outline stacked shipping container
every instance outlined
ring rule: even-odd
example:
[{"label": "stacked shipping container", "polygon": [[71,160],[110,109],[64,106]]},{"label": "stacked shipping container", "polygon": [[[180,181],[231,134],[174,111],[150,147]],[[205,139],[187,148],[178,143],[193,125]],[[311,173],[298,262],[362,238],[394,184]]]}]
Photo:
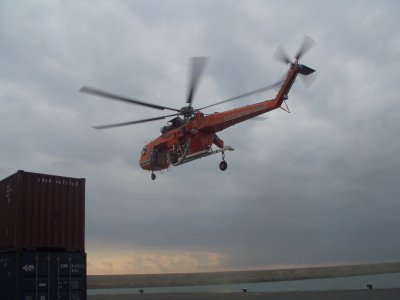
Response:
[{"label": "stacked shipping container", "polygon": [[69,299],[82,300],[86,299],[86,258],[84,242],[85,218],[85,179],[48,175],[21,171],[0,181],[0,299],[46,300],[57,299]]},{"label": "stacked shipping container", "polygon": [[53,248],[67,249],[73,251],[84,251],[85,181],[85,179],[79,179],[19,171],[15,174],[5,179],[0,182],[0,249],[30,249]]},{"label": "stacked shipping container", "polygon": [[59,252],[31,251],[13,251],[15,252],[0,253],[0,298],[8,300],[50,300],[54,299],[61,300],[82,300],[86,299],[86,257],[84,253],[76,252]]}]

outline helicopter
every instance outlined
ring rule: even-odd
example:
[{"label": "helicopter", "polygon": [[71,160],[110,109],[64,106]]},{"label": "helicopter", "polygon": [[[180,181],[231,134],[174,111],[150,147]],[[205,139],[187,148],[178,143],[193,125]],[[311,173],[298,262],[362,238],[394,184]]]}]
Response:
[{"label": "helicopter", "polygon": [[[152,109],[173,111],[175,113],[166,115],[139,120],[106,125],[94,126],[95,129],[104,129],[136,124],[171,118],[166,126],[161,127],[161,135],[144,146],[140,155],[139,164],[142,169],[150,171],[152,180],[156,179],[155,171],[161,171],[172,166],[177,166],[208,156],[218,153],[222,153],[222,160],[219,164],[220,171],[225,171],[228,165],[225,159],[225,152],[234,150],[231,146],[227,146],[217,133],[231,126],[258,116],[278,108],[290,112],[286,104],[289,92],[299,73],[307,77],[316,70],[299,63],[300,58],[316,43],[310,37],[306,36],[292,62],[281,45],[275,52],[274,57],[290,67],[283,79],[277,82],[237,96],[197,109],[192,106],[194,96],[208,57],[193,57],[191,64],[191,73],[188,91],[185,105],[179,109],[147,102],[111,93],[84,85],[80,90],[81,92],[123,102],[147,107]],[[275,98],[221,112],[206,114],[201,111],[205,109],[268,90],[273,88],[278,89]],[[285,103],[286,108],[281,106]]]}]

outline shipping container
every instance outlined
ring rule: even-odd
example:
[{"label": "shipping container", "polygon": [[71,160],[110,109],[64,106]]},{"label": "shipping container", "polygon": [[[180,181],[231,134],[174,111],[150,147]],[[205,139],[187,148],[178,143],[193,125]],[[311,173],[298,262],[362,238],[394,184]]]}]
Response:
[{"label": "shipping container", "polygon": [[84,252],[85,216],[85,179],[42,174],[22,171],[18,172],[0,181],[0,250],[4,252],[22,249],[33,250],[49,250],[47,249],[72,251],[79,250]]},{"label": "shipping container", "polygon": [[9,300],[86,300],[86,289],[87,285],[86,276],[86,254],[81,252],[45,252],[17,251],[8,253],[0,253],[0,299]]}]

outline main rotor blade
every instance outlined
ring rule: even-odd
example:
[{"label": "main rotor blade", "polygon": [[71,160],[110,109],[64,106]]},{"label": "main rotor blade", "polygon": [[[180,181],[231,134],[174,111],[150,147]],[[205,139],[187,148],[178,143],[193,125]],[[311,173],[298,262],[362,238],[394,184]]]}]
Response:
[{"label": "main rotor blade", "polygon": [[310,37],[309,36],[305,36],[299,49],[295,57],[296,60],[298,60],[307,52],[315,45],[315,41]]},{"label": "main rotor blade", "polygon": [[267,86],[262,87],[258,89],[242,94],[238,96],[233,97],[219,102],[209,105],[199,109],[197,109],[198,111],[207,108],[218,105],[235,100],[248,96],[266,91],[274,88],[281,85],[284,81],[285,80],[281,80],[281,81],[275,83]]},{"label": "main rotor blade", "polygon": [[99,129],[105,129],[110,128],[123,126],[136,124],[159,120],[164,119],[168,117],[176,116],[180,114],[171,114],[173,115],[169,115],[151,118],[134,121],[120,123],[112,124],[105,125],[95,126],[92,128]]},{"label": "main rotor blade", "polygon": [[187,98],[186,103],[188,103],[191,107],[193,100],[194,94],[196,90],[198,83],[204,69],[208,57],[193,57],[191,63],[192,63],[191,70],[190,79]]},{"label": "main rotor blade", "polygon": [[171,108],[164,106],[149,103],[141,101],[136,99],[124,97],[94,88],[92,88],[87,86],[83,86],[80,90],[80,92],[95,95],[106,98],[125,102],[129,103],[148,107],[161,110],[165,110],[166,109],[178,112],[181,110],[177,109]]}]

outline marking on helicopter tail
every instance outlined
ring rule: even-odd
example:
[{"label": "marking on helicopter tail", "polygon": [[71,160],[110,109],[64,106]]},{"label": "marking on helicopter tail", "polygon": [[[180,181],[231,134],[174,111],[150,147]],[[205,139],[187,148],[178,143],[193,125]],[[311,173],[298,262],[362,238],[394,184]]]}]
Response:
[{"label": "marking on helicopter tail", "polygon": [[224,122],[225,122],[236,119],[241,118],[245,116],[253,113],[258,112],[262,110],[267,108],[266,104],[263,103],[253,108],[236,113],[233,114],[229,116],[224,117]]}]

